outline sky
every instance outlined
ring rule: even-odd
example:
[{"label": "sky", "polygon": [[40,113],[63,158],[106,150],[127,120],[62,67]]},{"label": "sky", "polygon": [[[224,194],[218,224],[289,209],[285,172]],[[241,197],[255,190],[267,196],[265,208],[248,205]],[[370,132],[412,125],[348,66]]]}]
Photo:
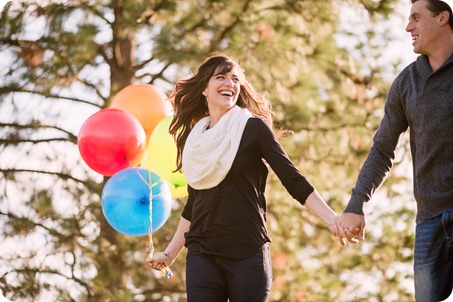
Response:
[{"label": "sky", "polygon": [[0,12],[6,4],[8,2],[10,2],[10,0],[0,0]]}]

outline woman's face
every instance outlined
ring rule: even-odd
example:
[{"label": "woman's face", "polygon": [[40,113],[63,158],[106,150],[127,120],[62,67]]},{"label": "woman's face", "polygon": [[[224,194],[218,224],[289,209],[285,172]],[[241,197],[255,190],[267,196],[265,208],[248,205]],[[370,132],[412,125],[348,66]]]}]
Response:
[{"label": "woman's face", "polygon": [[235,66],[229,72],[223,73],[215,73],[210,79],[203,93],[207,100],[209,111],[211,115],[215,112],[223,114],[236,104],[240,91],[240,86],[242,74],[240,69]]}]

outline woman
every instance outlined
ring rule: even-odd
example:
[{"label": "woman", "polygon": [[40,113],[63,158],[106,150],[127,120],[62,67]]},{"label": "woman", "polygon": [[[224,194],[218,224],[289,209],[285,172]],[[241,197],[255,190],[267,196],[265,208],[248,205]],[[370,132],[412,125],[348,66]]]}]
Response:
[{"label": "woman", "polygon": [[237,61],[223,54],[214,54],[206,59],[200,66],[196,74],[177,83],[170,97],[174,102],[174,117],[169,132],[175,137],[178,153],[177,164],[178,170],[183,170],[188,182],[188,198],[177,231],[165,251],[147,259],[150,267],[160,270],[171,265],[185,245],[188,249],[186,269],[186,284],[188,301],[201,302],[234,301],[258,302],[267,301],[271,286],[272,272],[269,249],[270,240],[266,227],[266,211],[265,188],[269,165],[272,168],[289,193],[327,224],[334,236],[338,233],[336,225],[337,216],[326,204],[314,188],[294,166],[282,148],[272,130],[271,108],[264,95],[256,92],[247,80]]}]

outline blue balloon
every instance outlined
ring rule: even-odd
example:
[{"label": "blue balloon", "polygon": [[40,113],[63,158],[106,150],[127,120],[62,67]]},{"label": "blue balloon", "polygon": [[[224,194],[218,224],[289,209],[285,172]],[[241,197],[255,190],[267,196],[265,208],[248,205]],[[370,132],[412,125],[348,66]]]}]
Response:
[{"label": "blue balloon", "polygon": [[147,235],[149,231],[150,223],[149,207],[150,203],[150,185],[149,176],[151,176],[152,198],[152,230],[153,232],[160,228],[168,219],[170,215],[172,202],[171,192],[167,183],[156,174],[146,169],[140,168],[126,168],[116,173],[108,180],[103,189],[102,196],[102,209],[108,223],[117,231],[126,235],[135,236],[140,236]]}]

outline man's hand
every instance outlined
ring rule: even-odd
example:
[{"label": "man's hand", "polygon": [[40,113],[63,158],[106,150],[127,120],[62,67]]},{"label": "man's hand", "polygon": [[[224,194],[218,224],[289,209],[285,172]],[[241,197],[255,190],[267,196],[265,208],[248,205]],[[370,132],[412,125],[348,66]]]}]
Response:
[{"label": "man's hand", "polygon": [[363,241],[365,237],[366,220],[364,215],[357,214],[353,213],[343,213],[340,217],[338,221],[339,237],[343,237],[347,238],[349,242],[356,242],[357,239]]}]

